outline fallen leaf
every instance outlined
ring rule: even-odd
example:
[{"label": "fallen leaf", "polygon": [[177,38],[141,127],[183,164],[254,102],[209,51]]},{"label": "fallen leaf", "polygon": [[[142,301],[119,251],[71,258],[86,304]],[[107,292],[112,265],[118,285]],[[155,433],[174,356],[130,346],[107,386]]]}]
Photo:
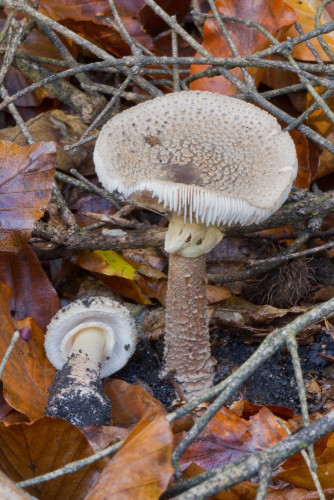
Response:
[{"label": "fallen leaf", "polygon": [[117,498],[117,500],[156,500],[166,489],[173,474],[174,470],[171,464],[171,458],[173,447],[173,435],[168,421],[163,413],[158,411],[144,417],[134,429],[121,448],[114,456],[105,468],[92,489],[85,498],[85,500],[103,500],[107,498]]},{"label": "fallen leaf", "polygon": [[95,453],[118,442],[127,438],[130,433],[130,429],[125,428],[116,426],[98,426],[92,425],[90,426],[85,426],[81,427],[82,432],[84,433],[90,445],[93,449]]},{"label": "fallen leaf", "polygon": [[83,251],[73,259],[74,262],[81,267],[88,270],[104,283],[118,293],[143,304],[151,304],[150,300],[141,292],[139,276],[135,267],[114,251],[109,250],[103,251],[98,250],[93,252]]},{"label": "fallen leaf", "polygon": [[215,310],[213,314],[213,318],[217,323],[219,325],[226,325],[231,327],[235,327],[248,330],[254,334],[262,334],[264,335],[270,333],[274,327],[272,323],[275,319],[281,318],[291,313],[298,314],[306,312],[309,308],[302,306],[294,306],[287,309],[279,308],[269,305],[256,305],[251,303],[240,297],[232,296],[232,297],[223,301]]},{"label": "fallen leaf", "polygon": [[[2,470],[15,482],[26,480],[42,474],[47,473],[62,467],[67,463],[85,458],[94,453],[83,433],[73,425],[66,421],[58,418],[44,417],[34,422],[6,425],[0,422],[0,465]],[[88,489],[95,481],[106,461],[99,461],[71,474],[62,476],[52,480],[41,483],[35,487],[27,488],[30,493],[37,496],[40,500],[83,499]]]},{"label": "fallen leaf", "polygon": [[13,317],[18,320],[22,320],[28,316],[33,317],[38,325],[45,331],[52,318],[60,307],[60,302],[57,293],[53,287],[42,267],[37,257],[27,244],[16,254],[0,253],[0,280],[6,283],[12,290],[10,309]]},{"label": "fallen leaf", "polygon": [[32,330],[32,338],[27,342],[19,339],[14,348],[6,364],[2,377],[4,396],[6,400],[12,407],[28,416],[29,420],[34,420],[43,416],[48,397],[47,390],[55,375],[55,370],[47,360],[44,349],[44,334],[31,317],[23,321],[16,321],[12,319],[9,308],[11,292],[8,286],[0,281],[0,321],[2,328],[2,334],[0,337],[0,354],[1,360],[4,355],[12,338],[13,332],[25,326],[29,326]]},{"label": "fallen leaf", "polygon": [[20,488],[13,482],[4,474],[0,470],[0,497],[4,500],[31,500],[31,496],[25,492]]},{"label": "fallen leaf", "polygon": [[[315,29],[314,20],[316,11],[321,4],[321,0],[284,0],[288,5],[292,7],[297,15],[297,20],[301,25],[305,34]],[[292,56],[297,59],[305,61],[315,61],[315,59],[305,42],[301,44],[295,45],[292,52]],[[323,61],[329,62],[330,60],[323,50],[317,38],[313,38],[309,41],[317,51]],[[329,33],[324,35],[323,35],[330,48],[334,50],[334,33]],[[331,17],[325,9],[321,19],[321,25],[331,21]],[[290,37],[295,37],[300,35],[293,25],[288,31],[286,35]]]},{"label": "fallen leaf", "polygon": [[230,292],[226,287],[222,286],[206,285],[206,294],[208,302],[208,304],[216,303],[231,297],[231,293]]},{"label": "fallen leaf", "polygon": [[[94,42],[108,51],[118,56],[130,55],[130,49],[127,43],[116,28],[114,26],[114,21],[111,21],[111,11],[107,0],[102,0],[91,2],[84,2],[81,0],[45,0],[40,2],[39,11],[64,25],[73,31],[81,35]],[[136,13],[130,9],[135,6],[128,2],[122,13],[122,21],[131,36],[147,48],[153,49],[153,42],[151,36],[145,31],[141,23],[136,17]],[[141,7],[142,2],[140,1],[136,11]]]},{"label": "fallen leaf", "polygon": [[124,427],[134,426],[148,413],[153,413],[156,411],[164,412],[164,409],[161,403],[151,395],[142,387],[138,385],[134,385],[118,379],[116,379],[109,381],[104,385],[104,391],[110,400],[113,408],[112,413],[113,425],[116,425]]},{"label": "fallen leaf", "polygon": [[289,133],[294,141],[296,149],[298,162],[298,167],[297,176],[294,182],[293,181],[293,185],[301,189],[309,189],[311,183],[312,175],[309,162],[309,144],[307,138],[300,132],[296,130],[293,130]]},{"label": "fallen leaf", "polygon": [[1,228],[0,251],[18,251],[24,243],[28,241],[35,222],[41,218],[51,196],[56,154],[55,144],[51,142],[42,142],[27,146],[20,146],[14,143],[0,141],[0,160],[1,164],[0,183],[0,191],[1,201],[0,206]]},{"label": "fallen leaf", "polygon": [[[317,170],[314,176],[313,175],[313,180],[315,180],[321,178],[334,172],[334,155],[325,149],[320,156],[319,161],[319,165]],[[333,143],[334,139],[334,133],[331,133],[326,137],[329,141]],[[334,105],[334,101],[333,99],[333,103]]]},{"label": "fallen leaf", "polygon": [[[333,488],[334,482],[334,433],[332,433],[316,443],[315,448],[315,454],[318,467],[316,472],[322,488]],[[314,483],[309,471],[301,454],[297,454],[285,461],[280,467],[278,471],[275,475],[275,478],[279,479],[298,487],[314,489]]]},{"label": "fallen leaf", "polygon": [[[245,2],[230,0],[217,0],[215,4],[220,14],[238,17],[252,20],[258,23],[268,31],[276,36],[278,32],[285,29],[293,24],[296,20],[296,15],[293,9],[286,4],[283,0],[254,0]],[[254,28],[247,27],[243,24],[230,21],[223,21],[241,57],[252,54],[257,51],[266,48],[270,43],[264,35]],[[231,57],[232,55],[225,38],[221,32],[215,20],[209,18],[204,22],[203,33],[203,41],[202,45],[213,57]],[[227,95],[235,94],[237,91],[234,86],[224,76],[216,76],[212,78],[203,78],[193,81],[190,86],[191,90],[207,90]],[[262,69],[251,69],[250,72],[258,84],[260,82]],[[205,70],[209,66],[197,65],[195,64],[191,66],[191,74]],[[230,71],[239,78],[243,79],[240,68],[236,68]]]},{"label": "fallen leaf", "polygon": [[[64,146],[78,141],[87,128],[78,115],[73,115],[59,109],[55,109],[46,113],[42,113],[28,121],[26,125],[35,142],[44,141],[55,141],[57,150],[56,159],[57,167],[64,171],[68,171],[72,168],[79,169],[83,175],[94,173],[94,165],[92,155],[94,147],[92,141],[80,146],[73,156],[73,152],[65,151]],[[19,127],[10,127],[0,130],[0,139],[17,143],[15,144],[25,145],[25,140],[21,132]],[[98,132],[97,129],[93,129],[92,133]]]},{"label": "fallen leaf", "polygon": [[217,413],[209,423],[206,428],[184,454],[180,462],[182,469],[193,463],[197,464],[206,470],[210,470],[221,466],[236,460],[242,456],[257,451],[262,450],[277,443],[287,435],[277,418],[267,407],[262,407],[260,411],[246,420],[241,418],[232,411],[224,407]]}]

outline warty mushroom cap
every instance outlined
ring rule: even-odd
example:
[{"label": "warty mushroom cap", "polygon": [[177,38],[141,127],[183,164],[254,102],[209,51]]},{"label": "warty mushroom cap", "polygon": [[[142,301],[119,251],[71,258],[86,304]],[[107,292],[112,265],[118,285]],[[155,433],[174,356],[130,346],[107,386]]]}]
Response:
[{"label": "warty mushroom cap", "polygon": [[206,224],[227,224],[238,223],[245,225],[262,221],[278,209],[287,197],[297,173],[297,159],[294,143],[287,132],[283,132],[275,117],[253,105],[237,99],[205,91],[184,91],[155,98],[133,107],[117,115],[104,125],[96,143],[94,158],[97,174],[104,187],[111,191],[116,189],[126,196],[140,192],[155,198],[169,210]]},{"label": "warty mushroom cap", "polygon": [[97,327],[105,332],[105,344],[101,369],[101,378],[105,378],[123,367],[134,352],[136,345],[136,331],[134,322],[128,310],[117,302],[106,297],[93,297],[74,301],[58,311],[51,321],[47,329],[45,340],[45,348],[48,359],[54,365],[57,370],[61,370],[67,360],[70,353],[72,340],[77,333],[85,327]]}]

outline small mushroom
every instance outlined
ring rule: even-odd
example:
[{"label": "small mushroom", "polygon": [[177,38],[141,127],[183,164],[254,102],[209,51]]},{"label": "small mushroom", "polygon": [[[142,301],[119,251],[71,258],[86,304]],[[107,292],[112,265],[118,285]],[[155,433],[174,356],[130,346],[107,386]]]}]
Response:
[{"label": "small mushroom", "polygon": [[134,323],[127,309],[115,301],[105,297],[94,297],[75,301],[57,312],[51,321],[48,327],[45,340],[45,348],[48,359],[58,371],[56,378],[49,390],[50,396],[46,410],[46,415],[54,417],[61,417],[77,425],[110,425],[111,409],[110,401],[102,390],[101,378],[105,378],[123,367],[134,352],[136,344],[136,335]]},{"label": "small mushroom", "polygon": [[237,99],[209,92],[187,91],[159,97],[131,108],[115,116],[103,128],[96,143],[94,158],[97,174],[104,187],[111,191],[116,189],[144,206],[167,211],[172,215],[165,241],[165,250],[170,254],[167,298],[166,304],[165,355],[164,374],[172,372],[180,384],[186,397],[190,398],[200,394],[212,385],[214,363],[211,359],[205,286],[205,256],[224,236],[216,226],[236,224],[247,225],[264,220],[279,208],[288,195],[297,171],[297,160],[294,144],[288,133],[282,131],[275,117],[255,106]]}]

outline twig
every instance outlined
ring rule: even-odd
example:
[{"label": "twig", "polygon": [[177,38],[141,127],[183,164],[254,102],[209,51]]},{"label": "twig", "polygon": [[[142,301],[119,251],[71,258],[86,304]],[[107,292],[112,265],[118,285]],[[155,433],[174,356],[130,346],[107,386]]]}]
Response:
[{"label": "twig", "polygon": [[11,353],[17,342],[20,337],[20,335],[18,331],[14,331],[11,341],[3,358],[0,365],[0,379],[1,379],[5,366],[9,358]]}]

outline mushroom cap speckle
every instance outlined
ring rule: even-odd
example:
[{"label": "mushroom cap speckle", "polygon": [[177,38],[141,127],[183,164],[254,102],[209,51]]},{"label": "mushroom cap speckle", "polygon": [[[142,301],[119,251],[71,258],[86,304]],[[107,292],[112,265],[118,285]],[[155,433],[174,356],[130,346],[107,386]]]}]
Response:
[{"label": "mushroom cap speckle", "polygon": [[[117,302],[106,297],[94,297],[74,301],[58,311],[51,321],[47,329],[45,340],[45,348],[48,359],[59,371],[67,361],[66,351],[68,351],[67,340],[77,332],[84,323],[90,326],[96,326],[102,329],[104,324],[107,332],[113,330],[115,343],[107,339],[101,370],[101,378],[106,377],[122,368],[127,362],[134,352],[136,345],[136,333],[135,324],[128,310],[123,306]],[[110,346],[112,350],[107,349]]]},{"label": "mushroom cap speckle", "polygon": [[229,224],[234,223],[249,224],[262,221],[279,208],[288,195],[297,171],[297,160],[294,144],[288,133],[282,131],[275,117],[253,105],[231,97],[204,91],[184,91],[155,98],[133,107],[119,114],[106,123],[97,140],[94,155],[97,175],[105,188],[111,191],[116,189],[127,196],[141,192],[148,194],[173,211],[206,224]]}]

